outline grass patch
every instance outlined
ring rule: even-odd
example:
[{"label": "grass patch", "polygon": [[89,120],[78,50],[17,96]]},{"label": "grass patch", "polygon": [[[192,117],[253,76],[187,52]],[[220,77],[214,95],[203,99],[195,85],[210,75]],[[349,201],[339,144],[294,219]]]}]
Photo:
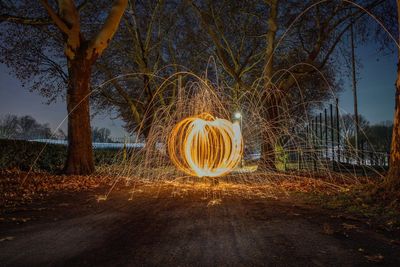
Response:
[{"label": "grass patch", "polygon": [[326,194],[322,192],[318,192],[305,194],[300,194],[305,201],[311,204],[315,204],[322,207],[322,208],[340,211],[358,217],[366,218],[369,222],[383,226],[386,230],[400,230],[400,204],[396,195],[389,195],[380,191],[381,185],[381,181],[376,181],[365,184],[350,186],[348,189],[334,193]]}]

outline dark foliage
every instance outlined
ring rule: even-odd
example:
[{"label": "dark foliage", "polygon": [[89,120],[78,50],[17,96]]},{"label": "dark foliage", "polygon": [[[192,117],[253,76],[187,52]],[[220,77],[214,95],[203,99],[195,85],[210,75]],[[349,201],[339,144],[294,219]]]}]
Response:
[{"label": "dark foliage", "polygon": [[[19,140],[12,140],[0,139],[0,169],[18,169],[23,171],[33,170],[40,171],[57,172],[63,169],[67,153],[67,149],[66,146],[53,144],[48,144]],[[94,150],[95,164],[98,165],[107,165],[115,163],[122,162],[123,153],[117,149],[99,149]]]}]

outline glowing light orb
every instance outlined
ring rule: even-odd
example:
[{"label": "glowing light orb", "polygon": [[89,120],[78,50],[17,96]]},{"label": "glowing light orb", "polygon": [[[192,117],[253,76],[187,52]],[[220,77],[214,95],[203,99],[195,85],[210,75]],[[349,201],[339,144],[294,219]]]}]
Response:
[{"label": "glowing light orb", "polygon": [[233,123],[225,119],[215,118],[208,113],[203,113],[197,116],[189,117],[177,123],[171,132],[168,141],[168,152],[171,160],[178,169],[192,176],[204,177],[216,177],[224,175],[231,171],[240,163],[243,150],[243,144],[240,126],[238,122]]}]

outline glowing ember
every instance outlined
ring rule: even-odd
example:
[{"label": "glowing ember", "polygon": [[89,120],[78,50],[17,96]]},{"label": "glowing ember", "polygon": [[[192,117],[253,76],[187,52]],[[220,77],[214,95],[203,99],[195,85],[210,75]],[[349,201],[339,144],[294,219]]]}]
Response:
[{"label": "glowing ember", "polygon": [[187,118],[176,124],[171,133],[168,140],[168,151],[171,159],[178,169],[192,176],[205,177],[216,177],[226,174],[236,167],[241,160],[243,149],[241,130],[238,122],[233,123],[224,119],[215,118],[211,115],[207,113],[203,113],[197,116]]}]

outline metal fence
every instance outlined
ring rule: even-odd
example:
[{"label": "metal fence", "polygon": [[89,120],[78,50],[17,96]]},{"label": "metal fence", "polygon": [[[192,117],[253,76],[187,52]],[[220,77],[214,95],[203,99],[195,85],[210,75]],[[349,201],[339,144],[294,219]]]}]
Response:
[{"label": "metal fence", "polygon": [[387,151],[380,151],[374,150],[373,145],[370,144],[365,136],[360,136],[358,142],[358,146],[352,145],[348,138],[345,138],[340,120],[339,107],[339,103],[336,98],[336,104],[329,104],[329,109],[325,108],[324,110],[309,118],[307,122],[300,124],[297,129],[293,129],[294,142],[287,141],[284,146],[284,153],[288,154],[288,162],[292,165],[297,162],[297,168],[309,168],[310,165],[317,169],[319,165],[331,166],[336,169],[341,166],[353,167],[372,167],[378,169],[386,169],[389,165],[389,160],[390,153]]}]

